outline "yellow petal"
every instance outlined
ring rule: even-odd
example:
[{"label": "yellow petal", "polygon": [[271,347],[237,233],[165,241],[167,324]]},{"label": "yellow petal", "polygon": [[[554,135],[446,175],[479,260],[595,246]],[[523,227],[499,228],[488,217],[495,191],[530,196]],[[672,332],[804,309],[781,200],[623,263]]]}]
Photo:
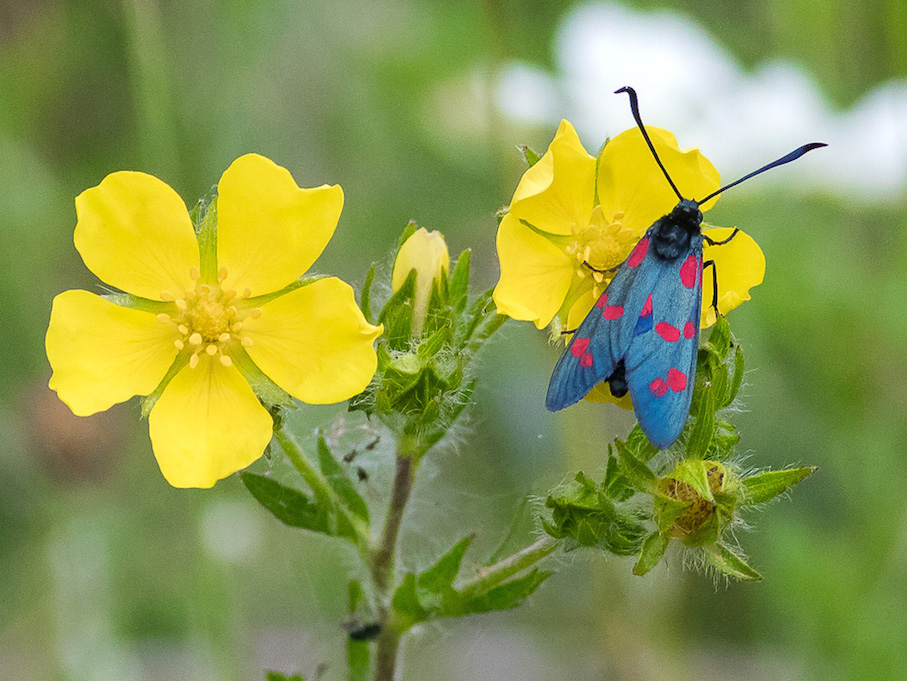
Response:
[{"label": "yellow petal", "polygon": [[178,353],[173,343],[179,335],[173,324],[161,324],[154,314],[116,305],[94,294],[79,290],[70,290],[59,295],[54,299],[46,341],[46,350],[53,372],[49,385],[77,416],[85,416],[104,410],[133,396],[149,394],[158,386]]},{"label": "yellow petal", "polygon": [[227,268],[227,277],[223,283],[225,288],[241,291],[249,288],[254,296],[275,292],[295,281],[306,272],[319,256],[332,236],[342,209],[343,193],[339,185],[300,189],[288,170],[257,154],[247,154],[235,160],[224,173],[218,185],[218,217],[217,240],[218,268]]},{"label": "yellow petal", "polygon": [[412,270],[416,270],[415,292],[413,299],[413,318],[412,327],[414,335],[419,335],[422,330],[432,290],[436,281],[447,276],[449,269],[449,252],[443,236],[439,231],[428,231],[423,227],[415,231],[402,245],[395,259],[392,275],[392,291],[395,292],[401,288]]},{"label": "yellow petal", "polygon": [[199,252],[193,227],[185,205],[177,193],[164,182],[146,173],[123,171],[110,174],[97,186],[82,192],[75,200],[78,221],[74,235],[75,245],[87,267],[103,281],[124,291],[153,300],[161,300],[161,291],[167,291],[178,297],[195,285],[189,275],[190,268],[199,266]]},{"label": "yellow petal", "polygon": [[216,482],[249,465],[261,456],[271,437],[273,422],[266,409],[261,405],[248,384],[235,367],[224,367],[217,359],[202,353],[196,368],[185,367],[172,379],[150,413],[149,427],[153,450],[163,475],[172,486],[209,488]]},{"label": "yellow petal", "polygon": [[567,120],[562,120],[555,137],[548,149],[539,161],[525,172],[514,194],[510,208],[511,213],[542,231],[559,235],[571,235],[588,226],[593,207],[595,183],[595,159],[585,151],[573,127]]},{"label": "yellow petal", "polygon": [[[598,193],[605,219],[612,219],[616,213],[623,213],[622,224],[640,237],[651,224],[672,210],[679,200],[658,166],[638,127],[622,133],[608,142],[603,151],[598,172]],[[663,129],[647,126],[646,129],[661,159],[682,196],[688,199],[701,199],[720,187],[720,177],[713,165],[695,148],[681,151],[673,134]],[[701,206],[701,210],[708,210],[718,197]]]},{"label": "yellow petal", "polygon": [[260,369],[284,390],[304,402],[312,404],[328,404],[345,400],[359,393],[367,387],[377,367],[377,356],[372,342],[383,332],[383,327],[369,325],[356,303],[352,288],[337,278],[326,278],[292,291],[263,305],[261,317],[254,319],[250,317],[243,321],[243,333],[253,341],[247,352]]},{"label": "yellow petal", "polygon": [[[748,235],[741,230],[727,244],[711,246],[706,243],[704,248],[703,261],[714,260],[718,278],[718,306],[721,313],[726,314],[745,301],[750,299],[749,289],[762,283],[764,277],[766,264],[764,255],[757,243]],[[701,327],[705,328],[715,323],[715,315],[712,306],[713,295],[714,268],[708,267],[703,270],[703,296],[701,320]],[[730,228],[705,229],[703,233],[715,241],[721,241],[728,238],[734,230]]]},{"label": "yellow petal", "polygon": [[494,299],[498,312],[518,320],[533,321],[540,330],[548,325],[563,304],[574,275],[573,261],[560,248],[544,237],[519,222],[512,212],[503,217],[497,233],[497,248],[501,271],[500,279],[494,290]]}]

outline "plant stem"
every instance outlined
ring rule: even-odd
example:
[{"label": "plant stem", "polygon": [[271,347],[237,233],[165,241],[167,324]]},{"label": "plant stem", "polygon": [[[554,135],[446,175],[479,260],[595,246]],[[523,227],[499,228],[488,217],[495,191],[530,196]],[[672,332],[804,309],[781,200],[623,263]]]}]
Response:
[{"label": "plant stem", "polygon": [[476,577],[464,584],[458,589],[462,595],[468,596],[485,592],[514,575],[526,569],[552,553],[559,546],[559,541],[546,535],[527,547],[490,566],[478,569]]},{"label": "plant stem", "polygon": [[373,549],[371,564],[371,573],[379,605],[379,620],[381,631],[377,640],[375,681],[393,681],[401,633],[393,621],[393,614],[390,605],[391,595],[390,591],[394,583],[396,547],[405,510],[411,493],[414,475],[413,457],[403,454],[398,450],[395,475],[389,507],[379,545]]}]

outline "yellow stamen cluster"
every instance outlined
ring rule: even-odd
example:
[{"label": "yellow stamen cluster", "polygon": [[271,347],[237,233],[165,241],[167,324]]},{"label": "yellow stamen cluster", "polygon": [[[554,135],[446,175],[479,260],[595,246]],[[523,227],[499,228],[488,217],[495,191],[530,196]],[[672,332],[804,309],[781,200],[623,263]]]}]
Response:
[{"label": "yellow stamen cluster", "polygon": [[616,212],[609,221],[605,218],[600,204],[593,211],[589,224],[585,226],[574,225],[574,239],[565,250],[567,255],[575,258],[576,276],[582,279],[588,275],[593,278],[597,296],[614,275],[596,270],[606,270],[614,268],[626,259],[635,242],[633,231],[623,226],[624,213],[620,211]]},{"label": "yellow stamen cluster", "polygon": [[189,367],[194,368],[199,364],[199,355],[203,352],[212,357],[217,356],[220,363],[227,368],[233,364],[228,349],[237,342],[244,347],[252,346],[252,339],[242,334],[243,322],[246,318],[259,318],[262,308],[241,306],[242,300],[251,297],[251,291],[246,288],[238,300],[236,290],[222,288],[221,284],[227,277],[227,268],[220,268],[217,284],[200,283],[200,272],[193,266],[189,273],[192,280],[196,282],[195,288],[187,291],[179,298],[169,291],[162,291],[160,296],[163,301],[173,302],[176,309],[176,314],[161,313],[156,317],[162,323],[175,325],[180,337],[174,341],[175,347],[182,352],[188,346],[192,351],[189,360]]}]

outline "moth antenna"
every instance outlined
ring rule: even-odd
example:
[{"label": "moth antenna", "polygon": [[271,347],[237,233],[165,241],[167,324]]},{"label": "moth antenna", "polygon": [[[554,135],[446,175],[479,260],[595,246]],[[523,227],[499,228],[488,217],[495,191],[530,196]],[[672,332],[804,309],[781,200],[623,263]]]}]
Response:
[{"label": "moth antenna", "polygon": [[666,169],[659,157],[652,143],[642,122],[639,111],[637,94],[632,87],[626,86],[615,91],[615,94],[626,92],[629,96],[631,109],[634,118],[651,152],[671,187],[679,200],[683,201],[684,199]]},{"label": "moth antenna", "polygon": [[806,144],[784,156],[756,170],[733,182],[715,191],[696,203],[702,204],[721,193],[751,178],[776,167],[789,163],[799,158],[808,152],[814,149],[829,146],[825,143],[816,142]]}]

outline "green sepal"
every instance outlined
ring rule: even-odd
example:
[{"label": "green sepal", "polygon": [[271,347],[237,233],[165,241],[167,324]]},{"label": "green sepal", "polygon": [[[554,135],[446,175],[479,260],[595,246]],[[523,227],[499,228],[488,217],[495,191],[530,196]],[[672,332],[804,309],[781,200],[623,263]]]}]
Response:
[{"label": "green sepal", "polygon": [[[218,222],[217,199],[215,198],[210,201],[205,210],[204,216],[197,226],[197,237],[200,260],[200,282],[213,284],[218,282],[217,239],[217,226]],[[203,208],[199,205],[199,211]]]},{"label": "green sepal", "polygon": [[441,330],[447,331],[451,325],[448,303],[449,295],[447,278],[442,276],[433,280],[421,336],[430,336]]},{"label": "green sepal", "polygon": [[710,390],[706,390],[699,401],[695,421],[687,436],[686,443],[686,458],[691,459],[700,459],[707,456],[713,437],[715,426],[715,410],[714,393]]},{"label": "green sepal", "polygon": [[516,145],[523,159],[530,168],[536,164],[540,159],[541,157],[528,146],[526,145]]},{"label": "green sepal", "polygon": [[169,383],[183,367],[187,365],[192,351],[186,348],[177,356],[165,375],[156,388],[149,395],[145,396],[141,399],[141,403],[140,414],[141,418],[147,418],[158,400]]},{"label": "green sepal", "polygon": [[715,544],[704,548],[707,562],[720,573],[732,578],[740,580],[746,580],[759,581],[763,579],[762,575],[752,568],[743,558],[722,544]]},{"label": "green sepal", "polygon": [[569,537],[581,546],[613,545],[620,546],[626,543],[627,522],[618,522],[619,515],[615,506],[606,496],[604,490],[580,471],[573,481],[553,492],[546,500],[546,507],[552,510],[551,521],[542,518],[543,529],[551,536],[558,539]]},{"label": "green sepal", "polygon": [[283,288],[273,292],[244,299],[244,304],[248,306],[260,306],[296,290],[312,284],[323,279],[328,278],[328,275],[314,274],[300,277]]},{"label": "green sepal", "polygon": [[115,293],[109,293],[100,295],[101,298],[119,306],[134,309],[151,313],[156,315],[162,313],[173,315],[178,311],[173,302],[157,301],[144,298],[127,293],[119,292]]},{"label": "green sepal", "polygon": [[645,575],[660,562],[664,555],[670,539],[668,535],[655,531],[645,537],[642,543],[638,559],[632,570],[633,574],[639,576]]},{"label": "green sepal", "polygon": [[360,300],[360,307],[366,320],[371,324],[374,324],[371,307],[371,290],[376,272],[376,264],[372,263],[366,276],[362,289]]},{"label": "green sepal", "polygon": [[632,485],[640,491],[646,492],[650,492],[654,489],[658,479],[654,472],[629,449],[625,443],[616,439],[614,443],[617,450],[621,464],[622,472]]},{"label": "green sepal", "polygon": [[296,402],[294,398],[282,389],[265,374],[259,368],[243,348],[237,348],[231,354],[234,366],[238,369],[249,384],[255,394],[264,404],[267,408],[276,407],[291,410],[296,409]]},{"label": "green sepal", "polygon": [[745,491],[741,505],[752,505],[766,502],[781,494],[817,471],[818,467],[803,467],[801,468],[787,469],[775,471],[768,471],[745,478],[741,481]]},{"label": "green sepal", "polygon": [[677,520],[686,513],[692,504],[691,500],[679,500],[660,494],[656,494],[653,501],[654,519],[659,531],[667,536]]},{"label": "green sepal", "polygon": [[342,466],[336,459],[328,446],[324,437],[319,435],[317,442],[317,447],[320,469],[330,486],[351,512],[368,524],[369,520],[369,510],[365,501],[356,489],[354,484]]},{"label": "green sepal", "polygon": [[449,290],[449,303],[455,314],[460,314],[465,310],[468,299],[468,291],[470,276],[471,249],[465,249],[460,255],[456,262],[455,267],[450,277]]},{"label": "green sepal", "polygon": [[706,347],[709,351],[714,352],[717,358],[722,361],[726,358],[728,351],[732,344],[729,324],[726,317],[722,315],[718,315],[715,323],[712,328]]},{"label": "green sepal", "polygon": [[413,310],[412,305],[416,282],[416,270],[412,269],[403,284],[389,299],[380,313],[377,321],[385,326],[385,336],[389,348],[393,350],[404,351],[409,348],[411,335]]},{"label": "green sepal", "polygon": [[417,231],[418,227],[416,221],[410,220],[400,235],[396,245],[394,261],[396,259],[396,255],[402,247],[405,242]]},{"label": "green sepal", "polygon": [[745,367],[743,351],[739,344],[734,347],[734,373],[729,385],[726,399],[724,404],[719,405],[719,409],[729,406],[736,398],[739,392],[743,379]]}]

